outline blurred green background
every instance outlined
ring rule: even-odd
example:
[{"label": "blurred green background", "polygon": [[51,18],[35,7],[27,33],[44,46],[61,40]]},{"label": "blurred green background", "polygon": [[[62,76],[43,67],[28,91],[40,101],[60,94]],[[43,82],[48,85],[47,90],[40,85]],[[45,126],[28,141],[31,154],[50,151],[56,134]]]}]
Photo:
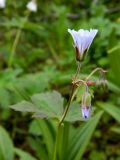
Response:
[{"label": "blurred green background", "polygon": [[[98,29],[99,31],[90,49],[85,61],[82,65],[81,74],[83,77],[89,74],[91,70],[97,67],[102,67],[107,70],[108,89],[105,90],[94,87],[94,93],[93,106],[97,107],[98,110],[103,110],[104,112],[91,139],[88,144],[88,146],[84,149],[83,160],[120,160],[120,65],[120,0],[103,0],[100,1],[96,0],[91,1],[89,0],[51,0],[37,1],[38,8],[37,12],[31,12],[27,18],[28,12],[26,8],[27,0],[17,1],[19,0],[6,0],[6,7],[0,10],[0,125],[0,160],[10,160],[14,159],[29,160],[35,159],[45,160],[44,156],[48,153],[44,136],[50,126],[49,122],[46,121],[47,127],[41,119],[40,127],[32,117],[28,114],[16,112],[10,109],[10,105],[17,103],[24,99],[29,99],[33,94],[51,90],[58,90],[67,100],[69,95],[71,78],[74,74],[76,69],[76,65],[74,49],[72,45],[73,41],[67,30],[69,28],[73,28],[77,30],[81,28],[85,29],[94,28]],[[73,126],[76,128],[80,125],[76,122]],[[17,35],[18,38],[16,46],[14,47]],[[11,54],[14,53],[14,54],[11,61]],[[48,135],[46,135],[48,140],[49,141]]]}]

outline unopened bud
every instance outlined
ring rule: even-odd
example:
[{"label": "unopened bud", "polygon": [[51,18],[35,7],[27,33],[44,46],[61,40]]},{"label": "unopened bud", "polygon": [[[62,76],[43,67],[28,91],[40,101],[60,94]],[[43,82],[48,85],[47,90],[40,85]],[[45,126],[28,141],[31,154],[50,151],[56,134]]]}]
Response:
[{"label": "unopened bud", "polygon": [[91,95],[87,92],[85,92],[82,98],[81,106],[82,108],[82,117],[86,119],[90,117],[91,111]]},{"label": "unopened bud", "polygon": [[102,87],[104,90],[107,89],[108,83],[106,79],[99,79],[96,84],[98,88],[99,87]]},{"label": "unopened bud", "polygon": [[82,108],[82,117],[85,119],[89,118],[91,113],[91,107],[85,106],[83,107]]}]

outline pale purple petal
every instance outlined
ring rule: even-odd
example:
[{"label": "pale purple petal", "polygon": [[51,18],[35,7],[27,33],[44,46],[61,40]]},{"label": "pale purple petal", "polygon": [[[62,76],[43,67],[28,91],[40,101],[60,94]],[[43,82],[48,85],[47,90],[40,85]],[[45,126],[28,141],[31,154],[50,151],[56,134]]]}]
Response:
[{"label": "pale purple petal", "polygon": [[82,108],[82,117],[86,119],[90,117],[91,111],[91,107],[85,107],[87,106],[83,107]]},{"label": "pale purple petal", "polygon": [[71,35],[74,41],[75,48],[76,46],[79,50],[79,47],[81,51],[81,39],[78,34],[78,32],[74,30],[68,29],[68,31]]},{"label": "pale purple petal", "polygon": [[81,58],[82,56],[85,52],[85,50],[88,50],[90,46],[92,43],[92,42],[98,31],[97,29],[90,29],[90,31],[88,30],[81,29],[77,31],[69,29],[68,28],[68,32],[72,35],[74,42],[76,48],[77,46],[77,50],[78,48],[80,55],[81,53]]}]

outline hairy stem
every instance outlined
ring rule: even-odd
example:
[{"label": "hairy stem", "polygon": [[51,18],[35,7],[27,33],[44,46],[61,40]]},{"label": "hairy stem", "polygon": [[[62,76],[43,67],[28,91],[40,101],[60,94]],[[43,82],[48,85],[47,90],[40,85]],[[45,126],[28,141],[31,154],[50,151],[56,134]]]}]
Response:
[{"label": "hairy stem", "polygon": [[82,63],[78,62],[77,67],[76,74],[75,75],[75,79],[76,79],[80,72],[81,64]]},{"label": "hairy stem", "polygon": [[[59,122],[57,130],[55,144],[53,156],[53,160],[58,160],[56,159],[57,155],[57,150],[58,142],[60,131],[61,126],[67,114],[70,107],[71,101],[72,103],[74,93],[76,86],[76,85],[74,82],[72,85],[72,89],[70,97],[68,103],[67,107],[66,107],[62,116]],[[81,64],[79,63],[78,62],[76,73],[74,79],[76,79],[80,71]]]},{"label": "hairy stem", "polygon": [[71,102],[73,98],[72,98],[75,90],[75,86],[73,84],[71,94],[69,99],[67,107],[66,107],[62,117],[59,123],[59,125],[61,125],[65,118],[70,107]]},{"label": "hairy stem", "polygon": [[[59,125],[63,122],[66,116],[70,106],[71,102],[73,98],[74,93],[76,86],[76,84],[72,84],[72,89],[70,97],[68,103],[67,107],[66,107],[62,117],[59,123]],[[80,61],[77,66],[76,74],[75,75],[74,79],[76,80],[77,77],[80,71],[81,63],[80,65]]]},{"label": "hairy stem", "polygon": [[85,80],[86,81],[95,73],[98,71],[102,72],[103,73],[108,72],[106,71],[101,68],[97,68],[93,70],[88,76]]}]

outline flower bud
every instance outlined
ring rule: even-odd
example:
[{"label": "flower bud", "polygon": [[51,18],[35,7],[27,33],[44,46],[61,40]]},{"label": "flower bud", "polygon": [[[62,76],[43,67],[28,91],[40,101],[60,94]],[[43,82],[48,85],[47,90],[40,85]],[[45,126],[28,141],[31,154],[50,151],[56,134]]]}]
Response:
[{"label": "flower bud", "polygon": [[99,89],[100,87],[104,89],[105,90],[107,90],[108,86],[108,83],[106,79],[102,78],[100,78],[97,82],[97,84],[96,84]]},{"label": "flower bud", "polygon": [[91,113],[91,95],[87,92],[85,92],[82,98],[81,106],[82,108],[82,117],[85,119],[89,118]]}]

